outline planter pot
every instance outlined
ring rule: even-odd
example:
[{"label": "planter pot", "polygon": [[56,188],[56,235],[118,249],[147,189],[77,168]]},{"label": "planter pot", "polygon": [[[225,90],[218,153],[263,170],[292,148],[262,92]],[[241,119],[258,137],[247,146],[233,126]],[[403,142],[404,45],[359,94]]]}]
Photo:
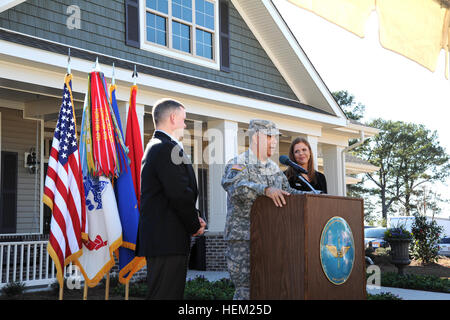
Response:
[{"label": "planter pot", "polygon": [[404,274],[403,270],[405,266],[409,265],[411,261],[409,258],[409,246],[412,239],[394,239],[390,238],[388,241],[391,247],[391,262],[396,266],[398,270],[398,274],[402,275]]}]

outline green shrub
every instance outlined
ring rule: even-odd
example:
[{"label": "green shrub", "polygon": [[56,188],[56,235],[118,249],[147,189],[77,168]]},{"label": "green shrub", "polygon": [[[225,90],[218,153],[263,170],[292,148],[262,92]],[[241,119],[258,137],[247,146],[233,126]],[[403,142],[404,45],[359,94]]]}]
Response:
[{"label": "green shrub", "polygon": [[412,252],[411,253],[413,258],[421,261],[425,264],[438,261],[438,247],[437,245],[441,235],[443,228],[437,224],[435,220],[428,221],[425,216],[416,215],[414,222],[411,229],[413,236]]},{"label": "green shrub", "polygon": [[[217,281],[210,281],[202,276],[197,276],[194,280],[187,280],[184,295],[184,299],[189,300],[231,300],[234,293],[234,286],[230,280],[224,278]],[[146,298],[148,288],[146,282],[136,282],[134,283],[130,283],[129,288],[129,297],[137,297]],[[125,285],[119,283],[117,286],[111,287],[111,293],[115,295],[125,296]]]},{"label": "green shrub", "polygon": [[21,282],[11,282],[9,283],[1,289],[1,291],[2,295],[3,295],[10,298],[13,297],[18,296],[23,294],[25,290],[25,284]]},{"label": "green shrub", "polygon": [[442,279],[436,276],[428,275],[418,275],[410,274],[400,275],[397,273],[392,272],[388,272],[381,275],[381,286],[402,288],[420,290],[439,292],[450,293],[450,279]]},{"label": "green shrub", "polygon": [[231,281],[228,279],[223,278],[223,279],[217,281],[211,282],[201,276],[199,276],[194,279],[187,281],[184,294],[184,299],[189,300],[231,300],[233,296],[234,292],[234,287]]},{"label": "green shrub", "polygon": [[[144,280],[139,282],[134,282],[129,284],[129,296],[132,297],[136,297],[145,298],[147,295],[147,291],[148,289],[147,284]],[[111,282],[110,285],[110,289],[112,293],[112,294],[116,295],[125,296],[125,285],[119,282],[114,281],[114,286],[111,286]]]},{"label": "green shrub", "polygon": [[[189,300],[231,300],[234,293],[234,286],[230,280],[225,278],[220,280],[211,282],[202,276],[197,276],[194,280],[187,280],[184,295],[184,299]],[[134,283],[130,283],[129,288],[129,293],[130,297],[140,297],[145,298],[147,294],[147,282],[136,282]],[[125,292],[125,286],[122,284],[118,284],[117,286],[111,287],[112,294],[124,296]]]},{"label": "green shrub", "polygon": [[367,300],[402,300],[399,296],[388,292],[383,292],[379,294],[368,294],[367,296]]}]

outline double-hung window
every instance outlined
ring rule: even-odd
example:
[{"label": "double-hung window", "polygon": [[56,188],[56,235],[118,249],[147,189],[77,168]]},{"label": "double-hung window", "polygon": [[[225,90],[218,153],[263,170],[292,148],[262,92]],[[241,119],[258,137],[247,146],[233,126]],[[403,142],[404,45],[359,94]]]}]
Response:
[{"label": "double-hung window", "polygon": [[218,20],[218,0],[141,0],[141,6],[141,28],[141,48],[164,55],[209,67],[219,69],[219,43]]}]

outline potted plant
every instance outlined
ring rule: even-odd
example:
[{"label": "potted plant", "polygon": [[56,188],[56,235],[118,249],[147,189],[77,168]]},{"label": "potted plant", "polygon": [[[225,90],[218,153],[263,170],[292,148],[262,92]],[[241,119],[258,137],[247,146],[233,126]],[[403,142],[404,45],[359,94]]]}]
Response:
[{"label": "potted plant", "polygon": [[405,266],[409,265],[411,261],[409,258],[409,246],[412,240],[412,234],[402,226],[396,226],[398,227],[388,228],[384,235],[384,240],[390,244],[391,250],[391,262],[396,266],[398,270],[398,274],[402,275],[404,274],[403,270]]}]

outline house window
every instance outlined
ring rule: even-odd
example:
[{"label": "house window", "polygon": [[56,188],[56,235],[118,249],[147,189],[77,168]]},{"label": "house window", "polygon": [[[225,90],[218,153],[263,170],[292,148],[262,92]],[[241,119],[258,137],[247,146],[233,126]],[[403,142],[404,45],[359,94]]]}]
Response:
[{"label": "house window", "polygon": [[149,50],[163,55],[214,68],[220,69],[219,61],[218,16],[218,0],[141,0],[143,16],[143,20],[141,24],[141,29],[146,36],[142,37],[141,48]]},{"label": "house window", "polygon": [[210,33],[202,31],[203,30],[197,30],[197,37],[196,46],[198,54],[204,57],[212,59],[213,50],[212,49],[212,37]]},{"label": "house window", "polygon": [[185,24],[174,21],[172,23],[172,40],[173,48],[179,50],[189,53],[191,52],[191,44],[190,46],[191,38],[191,33],[190,26]]},{"label": "house window", "polygon": [[159,44],[165,46],[167,42],[166,39],[166,33],[167,35],[166,28],[166,23],[164,18],[149,12],[147,12],[147,40],[151,42]]}]

